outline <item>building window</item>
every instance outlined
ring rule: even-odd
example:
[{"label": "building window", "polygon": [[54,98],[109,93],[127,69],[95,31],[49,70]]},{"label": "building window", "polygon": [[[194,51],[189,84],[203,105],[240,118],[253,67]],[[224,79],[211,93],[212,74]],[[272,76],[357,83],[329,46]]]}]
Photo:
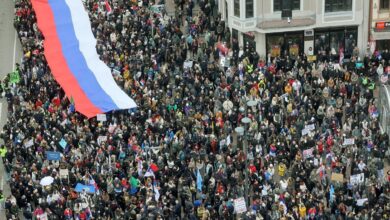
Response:
[{"label": "building window", "polygon": [[246,18],[252,18],[254,15],[254,1],[252,0],[246,0]]},{"label": "building window", "polygon": [[282,9],[300,10],[300,0],[273,0],[274,11],[282,11]]},{"label": "building window", "polygon": [[351,11],[352,9],[352,0],[325,0],[325,12],[332,12],[347,11]]},{"label": "building window", "polygon": [[234,0],[234,6],[233,4],[234,8],[234,16],[239,17],[240,17],[240,0]]},{"label": "building window", "polygon": [[380,10],[389,10],[390,8],[390,0],[380,0]]},{"label": "building window", "polygon": [[357,45],[357,27],[347,27],[345,28],[325,30],[316,30],[314,39],[314,51],[316,56],[323,57],[327,57],[331,58],[331,61],[339,61],[340,52],[343,52],[344,57],[349,59],[353,54],[354,50]]}]

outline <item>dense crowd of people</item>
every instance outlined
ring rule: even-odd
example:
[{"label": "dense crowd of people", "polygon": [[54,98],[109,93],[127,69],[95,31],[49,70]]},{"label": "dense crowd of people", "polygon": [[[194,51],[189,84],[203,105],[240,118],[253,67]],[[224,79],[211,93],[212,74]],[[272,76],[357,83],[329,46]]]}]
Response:
[{"label": "dense crowd of people", "polygon": [[[379,52],[358,58],[364,54],[359,52],[346,63],[340,65],[326,56],[311,63],[304,54],[293,57],[262,58],[249,46],[240,47],[237,40],[232,38],[229,30],[216,12],[214,0],[176,0],[175,16],[169,17],[166,12],[159,14],[149,10],[150,1],[109,1],[113,10],[110,14],[105,10],[104,1],[83,0],[90,17],[93,32],[97,40],[97,50],[102,60],[112,69],[115,80],[137,103],[138,108],[107,113],[107,120],[87,119],[75,111],[72,103],[52,77],[43,53],[43,37],[40,32],[29,0],[17,0],[15,26],[25,54],[17,68],[21,81],[13,84],[8,76],[3,83],[4,95],[8,102],[8,120],[1,134],[5,144],[0,150],[12,195],[5,197],[6,219],[17,219],[20,215],[27,219],[213,219],[390,219],[390,176],[383,171],[389,155],[389,137],[380,131],[378,120],[380,112],[376,104],[375,91],[379,74],[389,74],[383,68],[390,64],[388,56],[380,56]],[[238,198],[245,198],[247,210],[239,214],[236,203]],[[48,160],[47,151],[60,152],[60,159]],[[237,133],[235,127],[245,127],[244,134]],[[43,185],[42,179],[51,177],[52,182]],[[77,184],[91,187],[77,191]],[[199,4],[200,10],[193,14],[195,4]],[[250,118],[248,125],[241,122],[243,118]],[[227,52],[221,48],[219,42],[224,42]],[[220,66],[222,58],[229,61]]]}]

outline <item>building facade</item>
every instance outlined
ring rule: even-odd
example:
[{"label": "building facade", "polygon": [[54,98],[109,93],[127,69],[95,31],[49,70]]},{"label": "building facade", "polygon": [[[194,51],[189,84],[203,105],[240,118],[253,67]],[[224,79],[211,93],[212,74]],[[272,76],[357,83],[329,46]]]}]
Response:
[{"label": "building facade", "polygon": [[390,0],[371,0],[370,9],[370,34],[369,38],[371,45],[371,50],[373,51],[375,50],[382,51],[387,48],[388,50],[390,47]]},{"label": "building facade", "polygon": [[350,57],[354,51],[359,50],[361,54],[367,50],[368,36],[368,21],[370,2],[367,0],[219,0],[218,5],[222,17],[232,32],[232,37],[237,38],[241,46],[248,45],[255,48],[261,57],[285,55],[295,55],[303,53],[310,55],[324,54],[336,56],[343,54],[344,58]]}]

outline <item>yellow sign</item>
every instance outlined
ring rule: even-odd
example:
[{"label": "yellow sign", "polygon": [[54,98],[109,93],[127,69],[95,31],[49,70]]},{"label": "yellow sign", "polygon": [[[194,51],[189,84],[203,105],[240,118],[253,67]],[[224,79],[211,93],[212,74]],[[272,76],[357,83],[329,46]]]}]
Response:
[{"label": "yellow sign", "polygon": [[280,56],[280,54],[281,50],[279,45],[272,45],[271,53],[271,57],[276,57]]},{"label": "yellow sign", "polygon": [[309,55],[308,57],[307,55],[307,59],[309,62],[313,62],[317,60],[317,59],[316,55]]},{"label": "yellow sign", "polygon": [[296,44],[294,44],[290,46],[289,51],[290,56],[297,56],[299,53],[299,46]]}]

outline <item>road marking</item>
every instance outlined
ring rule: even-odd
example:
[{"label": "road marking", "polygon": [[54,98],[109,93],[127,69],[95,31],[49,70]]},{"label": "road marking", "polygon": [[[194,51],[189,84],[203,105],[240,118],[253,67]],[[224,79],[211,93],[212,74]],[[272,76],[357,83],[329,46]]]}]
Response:
[{"label": "road marking", "polygon": [[13,54],[12,71],[15,71],[15,65],[16,51],[17,34],[16,30],[15,29],[14,39],[14,43]]}]

